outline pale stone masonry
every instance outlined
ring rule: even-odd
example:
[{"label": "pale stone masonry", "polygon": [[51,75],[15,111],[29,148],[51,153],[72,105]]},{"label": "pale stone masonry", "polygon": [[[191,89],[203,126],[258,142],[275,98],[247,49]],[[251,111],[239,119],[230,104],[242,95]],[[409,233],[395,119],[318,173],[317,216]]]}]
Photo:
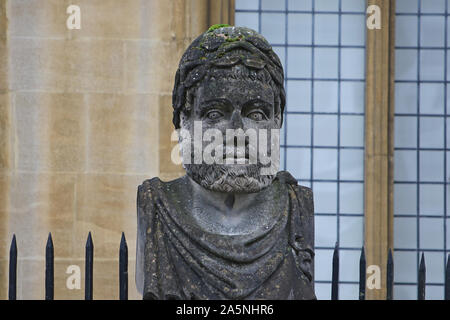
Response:
[{"label": "pale stone masonry", "polygon": [[[88,231],[92,232],[95,250],[94,261],[94,299],[118,299],[118,254],[121,231],[126,233],[129,250],[129,297],[139,299],[134,285],[136,225],[136,190],[141,181],[155,176],[170,179],[180,176],[183,170],[170,162],[171,141],[171,98],[174,76],[180,56],[192,39],[214,23],[232,23],[233,1],[218,1],[212,5],[209,0],[76,0],[1,0],[0,5],[0,299],[7,299],[7,285],[9,246],[12,235],[16,233],[19,256],[18,265],[18,299],[44,299],[44,254],[48,232],[52,232],[55,249],[55,299],[82,299],[84,295],[84,248]],[[82,272],[81,290],[66,289],[66,270],[69,265],[79,265]],[[66,26],[67,6],[77,4],[81,10],[81,30],[69,30]]]}]

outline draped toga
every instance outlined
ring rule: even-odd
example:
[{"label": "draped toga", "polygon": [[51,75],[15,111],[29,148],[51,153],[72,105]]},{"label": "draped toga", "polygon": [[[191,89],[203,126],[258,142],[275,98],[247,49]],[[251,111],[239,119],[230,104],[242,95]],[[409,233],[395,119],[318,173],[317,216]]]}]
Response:
[{"label": "draped toga", "polygon": [[136,286],[145,299],[315,299],[313,278],[314,244],[314,213],[312,193],[309,188],[297,185],[297,181],[286,171],[279,172],[269,188],[274,197],[278,203],[272,215],[270,227],[262,227],[255,232],[235,235],[215,234],[202,229],[187,211],[192,203],[189,198],[192,192],[182,178],[168,182],[163,182],[158,178],[147,180],[138,188],[137,203],[138,225],[136,271]]}]

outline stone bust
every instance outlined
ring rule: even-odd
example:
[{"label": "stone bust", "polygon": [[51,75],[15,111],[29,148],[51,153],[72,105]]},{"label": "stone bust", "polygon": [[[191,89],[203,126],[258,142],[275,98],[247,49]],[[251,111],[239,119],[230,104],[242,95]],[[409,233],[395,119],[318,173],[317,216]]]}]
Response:
[{"label": "stone bust", "polygon": [[[315,299],[313,279],[314,215],[312,191],[308,188],[298,185],[296,180],[286,171],[279,172],[279,130],[282,124],[285,99],[283,68],[279,59],[265,38],[249,28],[216,25],[195,39],[182,56],[175,78],[173,94],[173,123],[179,134],[183,165],[187,175],[172,181],[164,182],[157,178],[144,181],[138,188],[137,201],[138,228],[137,241],[136,284],[145,299]],[[213,160],[206,158],[208,147]]]}]

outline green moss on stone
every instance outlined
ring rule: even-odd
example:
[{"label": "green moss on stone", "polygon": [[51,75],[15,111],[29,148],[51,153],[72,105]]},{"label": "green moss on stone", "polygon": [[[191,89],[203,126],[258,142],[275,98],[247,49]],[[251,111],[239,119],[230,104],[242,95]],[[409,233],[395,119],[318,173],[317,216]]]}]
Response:
[{"label": "green moss on stone", "polygon": [[214,24],[216,25],[212,25],[207,31],[207,32],[211,32],[217,29],[224,27],[230,27],[230,25],[226,24]]},{"label": "green moss on stone", "polygon": [[230,38],[226,38],[226,41],[229,42],[233,42],[240,41],[241,39],[241,38],[239,35],[238,37]]}]

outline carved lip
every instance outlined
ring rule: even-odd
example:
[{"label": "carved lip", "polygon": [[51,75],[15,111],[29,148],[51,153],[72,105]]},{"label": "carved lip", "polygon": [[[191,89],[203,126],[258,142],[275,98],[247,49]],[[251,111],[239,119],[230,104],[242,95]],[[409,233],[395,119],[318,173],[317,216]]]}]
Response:
[{"label": "carved lip", "polygon": [[234,152],[234,149],[232,152],[228,152],[227,153],[226,148],[224,148],[225,151],[223,155],[223,160],[230,159],[236,160],[241,159],[248,161],[250,157],[249,156],[249,151],[247,147],[244,154],[241,153],[243,152]]},{"label": "carved lip", "polygon": [[249,164],[249,160],[248,158],[238,157],[240,158],[232,157],[227,157],[223,159],[223,163],[226,164]]},{"label": "carved lip", "polygon": [[246,161],[250,159],[247,157],[224,157],[223,160],[234,160],[232,161],[239,160],[246,160]]},{"label": "carved lip", "polygon": [[249,153],[247,147],[244,154],[241,152],[231,152],[225,152],[223,158],[224,163],[227,164],[227,162],[235,164],[248,164],[250,160],[249,159]]}]

